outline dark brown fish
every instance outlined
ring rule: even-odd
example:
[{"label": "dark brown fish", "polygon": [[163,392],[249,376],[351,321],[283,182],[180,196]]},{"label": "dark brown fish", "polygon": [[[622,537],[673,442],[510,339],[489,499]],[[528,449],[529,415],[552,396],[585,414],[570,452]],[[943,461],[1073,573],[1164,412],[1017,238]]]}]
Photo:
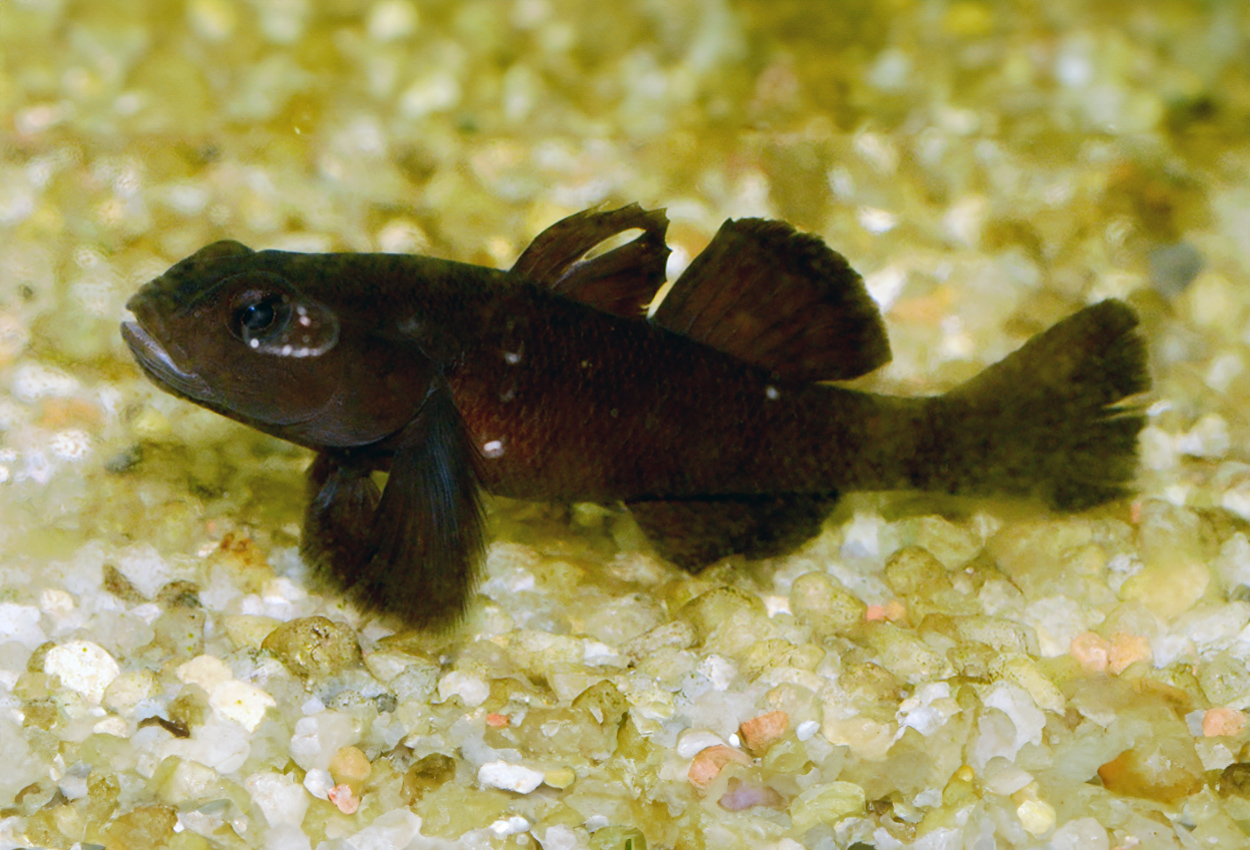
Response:
[{"label": "dark brown fish", "polygon": [[[664,280],[666,217],[635,206],[574,214],[540,234],[508,272],[420,256],[257,252],[230,240],[207,246],[143,287],[128,303],[136,318],[121,330],[144,372],[163,388],[219,413],[316,451],[303,541],[304,553],[365,607],[398,615],[415,626],[445,626],[461,616],[478,572],[483,544],[480,489],[521,499],[626,503],[660,553],[690,570],[737,551],[756,556],[781,552],[814,534],[839,491],[911,488],[948,493],[1030,495],[1061,509],[1078,509],[1122,496],[1133,479],[1142,414],[1121,401],[1148,388],[1145,348],[1131,308],[1104,300],[1069,317],[975,378],[941,397],[903,398],[868,394],[818,383],[859,377],[889,361],[889,349],[879,311],[843,257],[782,222],[748,219],[727,222],[678,280],[649,320],[643,312]],[[630,229],[642,231],[634,241],[589,259],[590,249]],[[389,469],[386,491],[379,493],[369,473]]]}]

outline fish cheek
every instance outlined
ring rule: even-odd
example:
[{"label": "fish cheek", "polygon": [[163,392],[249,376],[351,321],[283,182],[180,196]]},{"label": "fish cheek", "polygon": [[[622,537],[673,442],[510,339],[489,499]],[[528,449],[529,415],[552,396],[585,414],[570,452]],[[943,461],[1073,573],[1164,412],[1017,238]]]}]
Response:
[{"label": "fish cheek", "polygon": [[224,344],[211,345],[206,338],[188,351],[200,375],[213,390],[216,397],[203,400],[223,414],[255,424],[279,428],[311,419],[328,404],[335,391],[336,358],[304,357],[288,357],[251,350],[230,337]]},{"label": "fish cheek", "polygon": [[[366,339],[339,346],[344,350],[334,372],[333,386],[323,387],[330,400],[318,416],[310,423],[310,441],[333,447],[351,447],[375,442],[394,435],[409,424],[418,411],[439,373],[438,366],[412,347],[374,339]],[[327,367],[318,378],[323,379],[331,373]]]}]

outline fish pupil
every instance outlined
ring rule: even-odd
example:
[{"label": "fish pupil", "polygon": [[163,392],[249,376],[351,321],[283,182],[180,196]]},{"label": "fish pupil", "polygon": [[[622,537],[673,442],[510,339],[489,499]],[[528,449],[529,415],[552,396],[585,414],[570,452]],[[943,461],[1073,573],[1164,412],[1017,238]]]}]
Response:
[{"label": "fish pupil", "polygon": [[243,328],[250,332],[255,333],[263,331],[273,323],[276,314],[273,303],[265,301],[243,307],[239,320]]}]

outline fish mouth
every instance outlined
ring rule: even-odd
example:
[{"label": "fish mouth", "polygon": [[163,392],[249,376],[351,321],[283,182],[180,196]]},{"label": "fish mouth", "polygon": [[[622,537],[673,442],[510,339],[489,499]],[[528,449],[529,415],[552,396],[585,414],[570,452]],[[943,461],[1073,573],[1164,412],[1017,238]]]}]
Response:
[{"label": "fish mouth", "polygon": [[177,394],[199,402],[211,401],[215,396],[210,386],[196,373],[187,371],[178,366],[164,346],[137,321],[121,323],[121,333],[141,369],[154,381]]}]

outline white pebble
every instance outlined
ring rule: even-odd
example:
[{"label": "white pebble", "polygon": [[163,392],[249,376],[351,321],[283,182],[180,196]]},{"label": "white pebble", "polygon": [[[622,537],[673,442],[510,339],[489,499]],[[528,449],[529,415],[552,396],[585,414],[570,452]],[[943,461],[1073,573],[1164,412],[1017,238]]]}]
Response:
[{"label": "white pebble", "polygon": [[461,100],[461,90],[459,82],[448,71],[436,71],[412,83],[402,94],[399,101],[399,110],[407,118],[418,119],[433,113],[447,111],[454,108]]},{"label": "white pebble", "polygon": [[799,741],[806,741],[812,738],[820,728],[820,723],[815,720],[809,720],[799,723],[795,728],[795,732],[796,736]]},{"label": "white pebble", "polygon": [[577,850],[585,844],[574,831],[565,825],[559,824],[548,828],[538,841],[544,850]]},{"label": "white pebble", "polygon": [[983,783],[985,788],[992,793],[1002,796],[1009,796],[1023,789],[1033,781],[1033,777],[1028,773],[1008,760],[1000,758],[994,758],[987,763],[983,772]]},{"label": "white pebble", "polygon": [[518,816],[512,816],[512,817],[501,819],[494,822],[489,826],[490,831],[501,838],[513,835],[523,834],[529,831],[531,824],[525,818]]},{"label": "white pebble", "polygon": [[214,713],[204,724],[194,727],[190,738],[172,738],[166,741],[160,749],[159,760],[175,756],[215,770],[220,773],[231,773],[242,767],[250,753],[249,733],[238,724],[221,720]]},{"label": "white pebble", "polygon": [[[408,809],[400,808],[380,815],[367,827],[344,841],[344,846],[350,850],[386,850],[390,848],[404,848],[409,846],[419,834],[422,822],[421,818]],[[432,839],[424,839],[431,843],[422,846],[437,846]]]},{"label": "white pebble", "polygon": [[304,832],[301,826],[297,824],[285,824],[278,827],[270,829],[265,836],[264,850],[311,850],[311,840]]},{"label": "white pebble", "polygon": [[371,674],[380,682],[388,683],[410,666],[414,665],[414,657],[405,653],[385,650],[370,653],[364,657],[364,664]]},{"label": "white pebble", "polygon": [[22,402],[29,403],[45,397],[63,398],[69,396],[78,390],[79,383],[76,379],[62,371],[34,363],[30,363],[17,367],[14,371],[11,388],[13,396]]},{"label": "white pebble", "polygon": [[356,719],[345,713],[327,710],[312,716],[301,718],[296,724],[290,747],[292,760],[307,771],[314,768],[327,769],[335,753],[342,747],[357,744],[361,738]]},{"label": "white pebble", "polygon": [[201,687],[210,694],[221,684],[233,678],[231,671],[220,659],[209,655],[201,655],[181,665],[176,669],[175,673],[179,681],[188,684],[195,684]]},{"label": "white pebble", "polygon": [[1107,830],[1092,816],[1069,821],[1057,829],[1051,837],[1049,846],[1055,850],[1109,850],[1110,844]]},{"label": "white pebble", "polygon": [[886,91],[896,91],[904,88],[907,84],[912,71],[912,65],[910,56],[900,48],[890,47],[880,53],[869,69],[866,77],[868,82],[876,88]]},{"label": "white pebble", "polygon": [[99,645],[89,641],[76,640],[51,648],[44,658],[44,672],[58,677],[64,686],[86,697],[93,703],[98,703],[102,700],[105,689],[120,674],[120,668],[110,654]]},{"label": "white pebble", "polygon": [[1244,365],[1241,357],[1237,354],[1227,353],[1214,358],[1211,362],[1204,379],[1208,386],[1220,393],[1225,392],[1234,379],[1244,370]]},{"label": "white pebble", "polygon": [[276,706],[276,700],[263,690],[253,685],[234,679],[218,685],[210,694],[210,706],[222,716],[238,723],[249,731],[254,731],[264,718],[267,709]]},{"label": "white pebble", "polygon": [[894,740],[900,739],[907,728],[912,728],[924,736],[929,736],[961,710],[959,706],[951,697],[949,684],[942,682],[934,682],[919,686],[913,695],[901,702],[897,715],[899,727]]},{"label": "white pebble", "polygon": [[697,671],[709,680],[716,691],[725,691],[732,683],[737,674],[737,670],[732,661],[716,654],[711,654],[700,661],[697,667]]},{"label": "white pebble", "polygon": [[53,454],[63,459],[70,460],[80,460],[87,456],[91,447],[91,438],[86,432],[79,429],[69,429],[56,433],[51,440],[50,447]]},{"label": "white pebble", "polygon": [[63,619],[73,611],[75,604],[72,596],[63,590],[52,588],[46,588],[40,592],[39,606],[42,611],[55,619]]},{"label": "white pebble", "polygon": [[1193,427],[1176,439],[1176,447],[1179,452],[1187,456],[1205,458],[1218,458],[1227,455],[1231,445],[1227,422],[1220,415],[1212,413],[1202,417]]},{"label": "white pebble", "polygon": [[1055,811],[1048,803],[1041,801],[1027,800],[1017,808],[1017,814],[1025,830],[1035,837],[1039,837],[1047,833],[1054,827],[1056,819]]},{"label": "white pebble", "polygon": [[690,759],[703,750],[712,746],[724,745],[725,741],[721,736],[709,730],[700,729],[685,730],[679,737],[676,748],[677,755],[683,759]]},{"label": "white pebble", "polygon": [[878,208],[863,206],[856,211],[857,219],[861,227],[871,233],[878,235],[886,233],[893,229],[897,224],[897,216],[889,211]]},{"label": "white pebble", "polygon": [[196,34],[208,41],[220,42],[230,37],[234,32],[237,25],[237,14],[233,5],[225,0],[194,0],[187,8],[188,20]]},{"label": "white pebble", "polygon": [[1221,498],[1221,506],[1226,510],[1244,519],[1250,520],[1250,480],[1244,480],[1225,492]]},{"label": "white pebble", "polygon": [[328,799],[329,792],[334,788],[336,784],[328,770],[320,768],[315,768],[307,771],[303,785],[313,796],[323,800]]},{"label": "white pebble", "polygon": [[41,613],[39,609],[32,605],[22,605],[10,602],[0,603],[0,643],[14,641],[33,649],[48,639],[40,626]]},{"label": "white pebble", "polygon": [[407,37],[415,31],[419,18],[417,8],[406,0],[382,0],[373,6],[368,15],[367,28],[370,38],[380,42],[393,41]]},{"label": "white pebble", "polygon": [[150,598],[154,597],[163,586],[171,580],[172,576],[170,568],[154,547],[146,545],[137,545],[121,552],[116,559],[117,568],[136,588],[143,595]]},{"label": "white pebble", "polygon": [[482,786],[512,791],[523,794],[529,794],[542,784],[544,773],[519,765],[513,765],[500,760],[482,765],[478,773],[478,781]]},{"label": "white pebble", "polygon": [[[41,765],[42,758],[36,758],[25,738],[21,727],[9,719],[8,712],[0,715],[0,763],[4,764],[5,770],[0,773],[0,799],[14,800],[19,792],[28,785],[48,776],[48,768]],[[14,842],[11,846],[22,846],[22,842]]]},{"label": "white pebble", "polygon": [[1040,744],[1045,723],[1045,714],[1037,707],[1029,693],[1019,686],[1005,682],[996,682],[982,696],[982,703],[987,708],[997,708],[1005,714],[1010,722],[1006,724],[1010,729],[1000,726],[1001,717],[996,719],[992,713],[987,713],[979,720],[979,731],[973,746],[971,765],[980,768],[992,758],[1000,756],[1012,760],[1026,743]]},{"label": "white pebble", "polygon": [[881,517],[875,514],[857,513],[849,524],[845,525],[841,554],[846,558],[876,557],[880,550],[879,536],[882,524]]},{"label": "white pebble", "polygon": [[441,678],[438,685],[439,702],[445,702],[453,696],[458,696],[467,707],[474,708],[482,704],[489,695],[489,684],[478,676],[458,671],[452,671]]},{"label": "white pebble", "polygon": [[597,640],[584,640],[583,645],[583,663],[596,666],[609,665],[624,665],[624,658],[612,647]]},{"label": "white pebble", "polygon": [[130,737],[130,730],[128,725],[125,720],[115,715],[110,715],[100,721],[91,728],[94,734],[102,734],[124,739]]}]

